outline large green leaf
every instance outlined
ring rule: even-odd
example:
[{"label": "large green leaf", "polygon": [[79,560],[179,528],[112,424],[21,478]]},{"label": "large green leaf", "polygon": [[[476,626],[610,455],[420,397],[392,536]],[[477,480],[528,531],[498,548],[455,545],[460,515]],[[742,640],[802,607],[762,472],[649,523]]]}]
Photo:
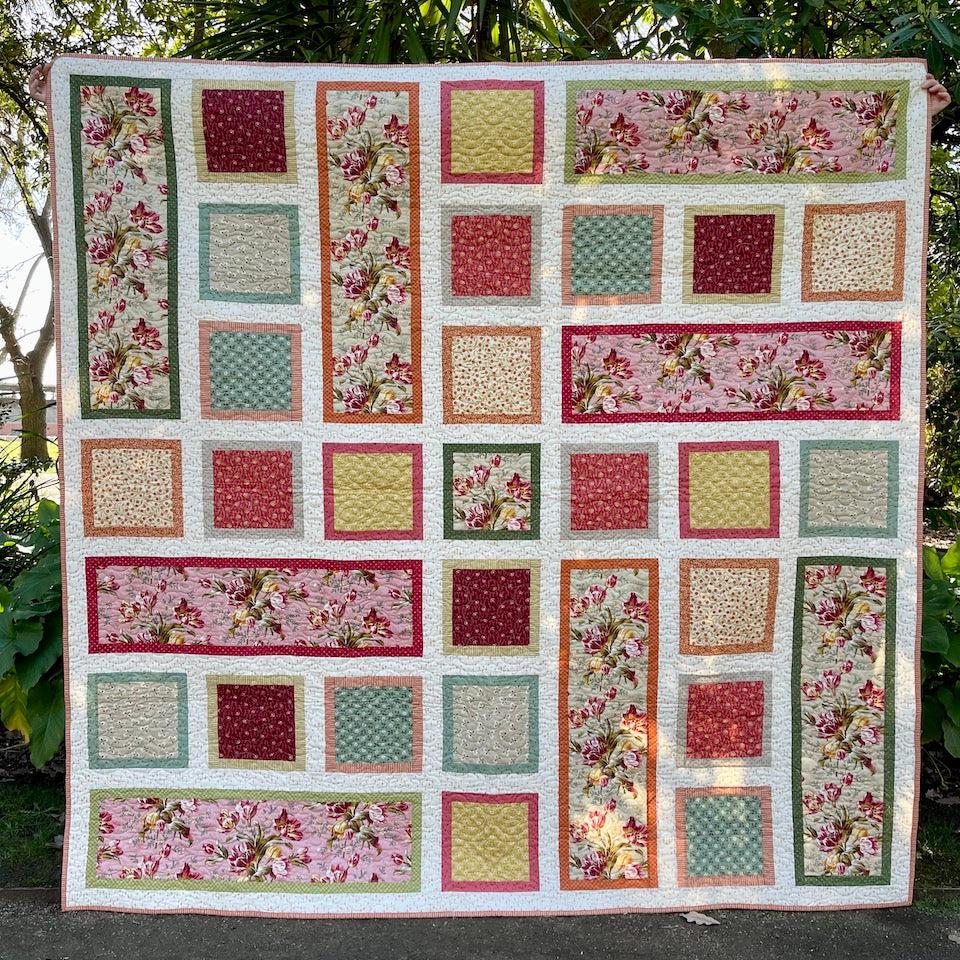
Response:
[{"label": "large green leaf", "polygon": [[23,690],[30,690],[50,668],[54,666],[62,656],[62,623],[58,615],[45,618],[43,629],[43,636],[41,644],[33,654],[18,658],[15,665],[15,672]]},{"label": "large green leaf", "polygon": [[953,543],[941,559],[941,567],[944,573],[949,576],[960,576],[960,540]]},{"label": "large green leaf", "polygon": [[944,654],[950,650],[950,640],[944,625],[938,620],[925,614],[922,618],[921,648],[925,651]]},{"label": "large green leaf", "polygon": [[922,595],[923,599],[923,611],[925,616],[941,617],[950,612],[956,605],[957,600],[955,591],[949,582],[925,579],[923,583]]},{"label": "large green leaf", "polygon": [[26,693],[21,687],[17,677],[12,673],[0,679],[0,721],[6,729],[20,733],[25,739],[29,740],[31,730],[26,707]]},{"label": "large green leaf", "polygon": [[57,754],[64,741],[65,725],[65,713],[62,676],[53,681],[44,680],[32,688],[27,696],[27,716],[31,727],[30,746],[30,755],[32,763],[39,769]]},{"label": "large green leaf", "polygon": [[944,580],[944,573],[939,555],[935,548],[928,546],[923,546],[923,569],[927,577],[936,580]]},{"label": "large green leaf", "polygon": [[953,757],[960,758],[960,727],[947,717],[943,722],[943,741],[946,749]]}]

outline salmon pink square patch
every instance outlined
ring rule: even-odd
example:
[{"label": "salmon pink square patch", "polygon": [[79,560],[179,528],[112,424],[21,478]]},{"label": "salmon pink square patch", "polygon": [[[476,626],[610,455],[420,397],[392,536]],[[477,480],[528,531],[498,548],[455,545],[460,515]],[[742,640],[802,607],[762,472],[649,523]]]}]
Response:
[{"label": "salmon pink square patch", "polygon": [[207,496],[205,503],[205,528],[208,536],[255,535],[302,537],[300,459],[300,445],[275,443],[218,445],[209,441],[205,446],[204,465]]},{"label": "salmon pink square patch", "polygon": [[728,679],[721,677],[681,677],[679,742],[684,745],[684,759],[681,765],[704,766],[716,764],[737,765],[765,765],[769,763],[768,752],[770,707],[768,694],[769,680],[768,675],[750,675],[739,674]]}]

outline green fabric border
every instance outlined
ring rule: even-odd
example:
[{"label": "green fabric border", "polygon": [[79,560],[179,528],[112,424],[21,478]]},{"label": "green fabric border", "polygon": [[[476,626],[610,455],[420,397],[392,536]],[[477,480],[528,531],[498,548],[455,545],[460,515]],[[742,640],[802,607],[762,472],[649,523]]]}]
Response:
[{"label": "green fabric border", "polygon": [[[75,245],[77,256],[77,298],[79,321],[79,350],[82,363],[78,365],[81,399],[81,418],[86,419],[108,419],[121,418],[144,419],[180,419],[179,353],[178,348],[178,239],[177,188],[171,103],[171,81],[144,77],[70,75],[70,101]],[[113,410],[93,409],[90,402],[87,278],[83,220],[83,173],[81,157],[80,88],[87,85],[122,86],[136,86],[159,89],[161,93],[161,110],[168,191],[167,198],[167,229],[168,249],[167,272],[167,351],[169,366],[170,407],[145,410],[127,409]]]},{"label": "green fabric border", "polygon": [[[200,203],[198,227],[199,235],[199,297],[201,301],[252,303],[301,304],[301,277],[300,270],[301,250],[299,226],[299,207],[294,204],[250,203]],[[222,214],[281,214],[287,217],[289,234],[290,282],[291,289],[289,294],[251,293],[211,290],[209,275],[209,260],[210,218],[213,213]]]},{"label": "green fabric border", "polygon": [[[909,82],[897,80],[872,80],[802,81],[794,80],[684,81],[679,79],[668,81],[636,81],[617,78],[567,81],[564,179],[566,183],[700,184],[775,183],[806,183],[811,181],[811,174],[784,174],[774,175],[754,173],[728,174],[591,174],[577,175],[573,172],[576,128],[576,95],[579,90],[618,89],[649,89],[739,90],[756,91],[786,89],[792,90],[893,91],[898,92],[898,114],[903,117],[909,101]],[[833,183],[858,183],[905,179],[907,148],[905,124],[904,135],[897,138],[895,165],[886,173],[855,172],[818,174],[816,182]]]},{"label": "green fabric border", "polygon": [[[895,560],[859,557],[814,556],[797,558],[793,629],[793,657],[791,675],[792,715],[792,748],[791,769],[793,810],[795,882],[797,886],[860,886],[889,884],[891,876],[893,819],[895,714],[896,608],[896,579],[897,565]],[[884,808],[881,873],[868,877],[809,875],[804,874],[802,789],[801,780],[801,743],[802,703],[799,695],[800,675],[803,654],[802,633],[804,582],[803,573],[806,566],[831,564],[880,567],[886,571],[887,579],[886,628],[884,642],[884,681],[886,694],[884,728]]]},{"label": "green fabric border", "polygon": [[[800,476],[799,537],[845,537],[893,539],[897,537],[898,521],[899,472],[899,445],[898,441],[880,440],[820,440],[816,441],[800,440]],[[886,450],[888,455],[887,468],[887,509],[886,524],[884,528],[860,526],[822,527],[809,526],[809,511],[810,453],[816,449],[847,450]]]},{"label": "green fabric border", "polygon": [[[442,675],[443,746],[442,768],[445,772],[495,775],[502,774],[529,774],[539,772],[539,677],[535,675]],[[528,691],[528,758],[525,762],[516,764],[504,763],[497,764],[461,763],[454,760],[453,694],[455,686],[526,686]]]},{"label": "green fabric border", "polygon": [[[252,790],[245,791],[165,787],[144,785],[136,788],[98,789],[90,791],[88,819],[88,855],[86,871],[86,887],[99,888],[145,890],[211,891],[228,893],[297,894],[342,894],[365,893],[385,894],[419,892],[421,880],[421,793],[400,793],[298,792]],[[99,804],[100,800],[150,796],[168,797],[178,795],[200,799],[247,799],[260,801],[373,802],[405,801],[411,805],[412,833],[411,880],[396,884],[354,882],[340,883],[253,883],[240,881],[192,880],[110,879],[96,878],[96,849],[99,819]]]},{"label": "green fabric border", "polygon": [[[537,540],[540,535],[541,492],[540,487],[540,445],[514,443],[498,444],[480,443],[476,444],[444,443],[443,448],[443,538],[454,540]],[[531,460],[531,529],[527,531],[498,530],[494,531],[473,531],[455,530],[453,526],[453,507],[451,495],[453,472],[453,455],[460,452],[493,453],[529,453]]]},{"label": "green fabric border", "polygon": [[[187,675],[178,673],[124,672],[92,674],[88,676],[87,695],[87,721],[89,768],[94,769],[145,768],[186,768],[189,764],[187,694]],[[172,758],[100,758],[98,754],[99,724],[97,711],[99,699],[99,682],[122,683],[145,682],[160,682],[175,683],[178,690],[178,755]]]}]

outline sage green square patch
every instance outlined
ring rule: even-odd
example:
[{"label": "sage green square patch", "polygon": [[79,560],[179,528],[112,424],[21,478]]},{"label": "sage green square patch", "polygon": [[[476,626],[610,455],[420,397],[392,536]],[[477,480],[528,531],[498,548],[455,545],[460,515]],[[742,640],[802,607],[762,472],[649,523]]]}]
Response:
[{"label": "sage green square patch", "polygon": [[210,333],[209,347],[210,406],[214,412],[245,411],[292,411],[294,398],[293,349],[291,337],[283,333],[221,331]]},{"label": "sage green square patch", "polygon": [[686,844],[686,873],[689,878],[708,877],[761,877],[764,873],[763,826],[763,811],[760,797],[747,795],[702,795],[687,797],[685,803]]},{"label": "sage green square patch", "polygon": [[411,685],[381,685],[373,683],[355,686],[336,686],[333,691],[333,751],[328,750],[328,768],[347,765],[370,769],[396,764],[404,765],[411,764],[415,758],[414,732],[415,728],[414,712],[415,690]]},{"label": "sage green square patch", "polygon": [[645,295],[651,293],[653,273],[653,217],[649,215],[610,214],[606,215],[578,215],[573,217],[572,226],[570,288],[574,296],[622,296],[634,294]]}]

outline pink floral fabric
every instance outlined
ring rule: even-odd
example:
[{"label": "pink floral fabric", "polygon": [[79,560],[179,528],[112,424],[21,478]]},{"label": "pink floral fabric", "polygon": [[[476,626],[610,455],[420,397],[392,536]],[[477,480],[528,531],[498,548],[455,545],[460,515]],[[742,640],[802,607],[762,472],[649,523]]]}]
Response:
[{"label": "pink floral fabric", "polygon": [[411,108],[407,90],[376,91],[325,90],[328,229],[330,321],[328,366],[332,367],[333,395],[326,404],[333,414],[403,415],[419,403],[419,369],[415,369],[415,328],[419,323],[417,252],[413,247],[417,170],[411,164]]},{"label": "pink floral fabric", "polygon": [[129,565],[110,558],[90,558],[87,571],[91,653],[127,649],[174,652],[205,647],[216,653],[267,653],[277,649],[290,653],[418,655],[422,645],[420,626],[420,563],[415,561],[326,564],[303,562],[271,567],[242,565],[242,561],[177,563],[143,559]]},{"label": "pink floral fabric", "polygon": [[448,493],[452,498],[452,529],[458,531],[530,531],[534,496],[531,457],[529,453],[504,452],[491,454],[458,451],[453,454],[452,473],[452,488]]},{"label": "pink floral fabric", "polygon": [[96,880],[145,881],[172,881],[185,887],[204,881],[278,884],[399,884],[414,880],[415,842],[413,834],[413,808],[410,802],[384,798],[383,802],[335,799],[329,801],[276,798],[266,801],[240,798],[205,799],[170,796],[113,798],[99,800],[94,874]]},{"label": "pink floral fabric", "polygon": [[648,734],[653,703],[648,702],[647,684],[651,663],[651,604],[656,605],[648,570],[623,568],[598,569],[573,566],[569,571],[569,599],[567,645],[567,702],[559,704],[567,717],[567,792],[569,836],[566,840],[567,862],[562,868],[570,880],[605,881],[646,881],[652,876],[650,822],[655,810],[648,808],[648,762],[651,758]]},{"label": "pink floral fabric", "polygon": [[177,406],[170,379],[170,341],[175,335],[171,314],[169,276],[169,225],[167,159],[162,120],[162,94],[156,89],[100,85],[80,87],[80,152],[75,159],[75,176],[83,204],[80,256],[86,283],[86,316],[80,318],[86,329],[88,405],[91,410],[168,411]]},{"label": "pink floral fabric", "polygon": [[564,328],[563,417],[567,422],[792,418],[895,418],[899,411],[899,333],[892,324],[864,323],[852,328],[803,324],[728,327],[598,326]]},{"label": "pink floral fabric", "polygon": [[869,877],[880,875],[890,839],[886,815],[885,776],[892,772],[887,769],[886,693],[885,670],[886,661],[887,601],[892,592],[885,565],[813,563],[803,567],[803,597],[799,663],[800,701],[799,755],[802,808],[797,828],[802,849],[803,875],[818,877]]},{"label": "pink floral fabric", "polygon": [[700,175],[733,175],[748,172],[770,175],[795,174],[888,173],[895,167],[900,99],[895,92],[840,90],[786,90],[770,91],[690,89],[663,90],[610,88],[579,89],[576,96],[573,175],[601,175],[609,177],[643,174]]}]

